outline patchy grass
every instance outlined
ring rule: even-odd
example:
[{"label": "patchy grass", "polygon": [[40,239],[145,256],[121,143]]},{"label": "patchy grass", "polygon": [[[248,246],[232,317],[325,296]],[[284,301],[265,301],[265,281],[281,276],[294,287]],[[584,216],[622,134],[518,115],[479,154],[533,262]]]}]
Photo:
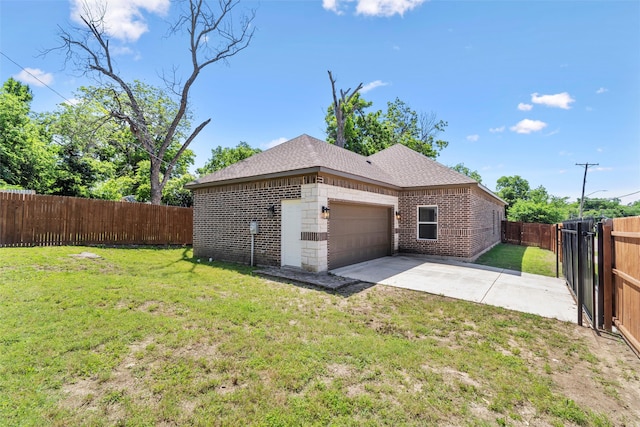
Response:
[{"label": "patchy grass", "polygon": [[[198,263],[187,250],[117,249],[60,247],[50,248],[0,249],[0,420],[9,425],[245,425],[268,426],[307,425],[567,425],[602,426],[640,423],[640,414],[633,412],[639,397],[638,362],[618,339],[607,343],[606,357],[594,352],[602,346],[591,344],[588,330],[541,317],[379,285],[356,293],[331,293],[255,278],[247,267],[219,263]],[[70,256],[87,250],[102,256],[96,260]]]},{"label": "patchy grass", "polygon": [[[499,244],[478,258],[474,263],[490,266],[552,277],[556,277],[556,256],[553,252],[535,247],[530,247],[508,244]],[[559,273],[562,274],[562,266],[560,263],[559,268]]]}]

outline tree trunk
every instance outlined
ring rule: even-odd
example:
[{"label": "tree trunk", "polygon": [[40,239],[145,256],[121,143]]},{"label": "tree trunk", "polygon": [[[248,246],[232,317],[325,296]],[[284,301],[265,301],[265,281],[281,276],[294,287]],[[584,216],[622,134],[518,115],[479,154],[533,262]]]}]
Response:
[{"label": "tree trunk", "polygon": [[160,167],[161,161],[151,156],[150,184],[151,190],[150,200],[151,204],[156,205],[160,205],[162,197],[162,188],[160,176]]},{"label": "tree trunk", "polygon": [[333,106],[337,127],[335,145],[344,149],[346,142],[344,131],[345,123],[345,105],[348,106],[352,98],[362,89],[363,85],[361,82],[350,95],[351,90],[350,88],[345,91],[340,90],[340,97],[337,96],[335,85],[335,79],[334,79],[331,71],[329,69],[328,73],[332,88]]}]

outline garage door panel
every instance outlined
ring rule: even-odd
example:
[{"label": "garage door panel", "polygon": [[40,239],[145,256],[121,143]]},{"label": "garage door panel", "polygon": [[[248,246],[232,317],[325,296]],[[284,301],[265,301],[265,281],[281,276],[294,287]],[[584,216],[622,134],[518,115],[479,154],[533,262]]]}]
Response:
[{"label": "garage door panel", "polygon": [[391,209],[387,207],[354,204],[332,203],[331,208],[331,216],[329,224],[329,269],[386,256],[391,254]]}]

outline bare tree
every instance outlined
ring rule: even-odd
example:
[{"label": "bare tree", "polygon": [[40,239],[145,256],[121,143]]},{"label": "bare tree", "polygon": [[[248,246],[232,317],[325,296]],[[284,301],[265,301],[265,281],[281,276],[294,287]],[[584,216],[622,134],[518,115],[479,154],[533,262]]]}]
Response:
[{"label": "bare tree", "polygon": [[428,113],[420,113],[419,118],[420,140],[424,142],[428,141],[430,137],[435,138],[448,124],[442,120],[438,120],[435,112],[432,111]]},{"label": "bare tree", "polygon": [[330,70],[328,72],[332,88],[333,102],[333,107],[337,124],[335,146],[344,147],[346,142],[344,131],[345,125],[345,110],[356,93],[362,89],[363,85],[361,82],[351,94],[351,87],[345,91],[341,89],[339,99],[337,96],[335,85],[335,81]]},{"label": "bare tree", "polygon": [[190,60],[189,74],[183,84],[175,75],[175,67],[172,79],[163,78],[168,90],[175,95],[178,108],[168,120],[169,124],[160,136],[152,131],[153,115],[145,115],[142,101],[138,99],[131,83],[125,81],[115,66],[104,16],[95,17],[87,7],[82,18],[84,26],[69,31],[61,30],[62,49],[66,51],[67,61],[72,60],[78,65],[82,73],[94,75],[103,87],[109,88],[113,94],[113,101],[107,106],[110,116],[127,124],[142,147],[148,153],[151,165],[150,169],[151,204],[160,204],[163,190],[178,160],[197,135],[211,122],[210,118],[201,123],[182,141],[179,150],[166,160],[167,150],[174,140],[180,124],[189,115],[188,108],[190,90],[204,68],[219,61],[224,61],[248,47],[256,29],[251,25],[256,13],[252,11],[235,22],[232,13],[241,0],[217,0],[219,10],[213,11],[205,0],[185,0],[186,7],[170,30],[171,36],[183,31],[188,32]]}]

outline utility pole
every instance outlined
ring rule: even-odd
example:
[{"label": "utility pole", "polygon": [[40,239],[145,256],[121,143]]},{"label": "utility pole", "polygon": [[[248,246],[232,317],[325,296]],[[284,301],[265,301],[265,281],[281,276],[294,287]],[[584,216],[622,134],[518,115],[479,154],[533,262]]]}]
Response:
[{"label": "utility pole", "polygon": [[576,163],[577,166],[584,166],[585,170],[584,171],[584,175],[582,189],[580,205],[579,214],[579,218],[582,219],[583,213],[584,197],[586,182],[587,172],[589,167],[592,166],[596,166],[600,164],[589,164],[591,163],[580,164]]}]

